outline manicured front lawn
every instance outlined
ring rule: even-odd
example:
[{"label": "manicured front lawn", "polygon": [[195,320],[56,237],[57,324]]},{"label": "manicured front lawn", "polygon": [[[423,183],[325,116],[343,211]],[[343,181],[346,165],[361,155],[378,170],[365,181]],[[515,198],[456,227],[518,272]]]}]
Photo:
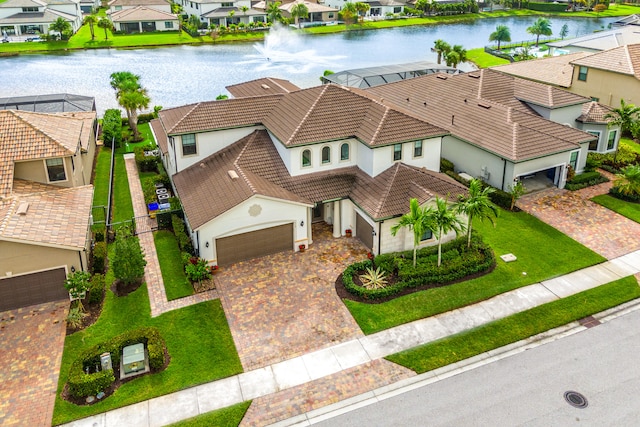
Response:
[{"label": "manicured front lawn", "polygon": [[168,300],[176,299],[191,295],[194,293],[193,287],[187,279],[185,275],[179,247],[174,234],[171,231],[163,230],[154,233],[154,239],[159,261],[167,297]]},{"label": "manicured front lawn", "polygon": [[251,401],[247,401],[225,408],[197,416],[178,423],[171,424],[170,427],[209,427],[213,426],[218,427],[237,427],[240,423],[251,403]]},{"label": "manicured front lawn", "polygon": [[[111,291],[107,291],[105,305],[98,321],[90,327],[67,337],[65,343],[53,420],[54,425],[60,424],[177,391],[186,388],[234,375],[242,372],[242,368],[221,304],[219,300],[210,301],[168,312],[155,318],[151,318],[147,288],[143,285],[139,289],[125,297],[116,297]],[[60,393],[65,383],[71,363],[82,350],[131,329],[143,326],[156,326],[165,340],[171,359],[169,366],[162,372],[141,377],[123,385],[111,396],[96,404],[89,406],[77,406],[62,399]],[[114,278],[107,275],[108,283]]]},{"label": "manicured front lawn", "polygon": [[483,326],[387,357],[391,361],[420,373],[426,372],[526,338],[616,306],[640,297],[640,288],[637,281],[632,275],[623,279],[556,301],[539,306],[490,323]]},{"label": "manicured front lawn", "polygon": [[590,200],[594,202],[634,221],[640,223],[640,204],[628,202],[619,199],[606,194],[594,197]]},{"label": "manicured front lawn", "polygon": [[[501,293],[603,262],[604,258],[553,228],[524,212],[516,213],[502,210],[495,229],[489,222],[474,223],[474,227],[494,250],[497,260],[497,266],[493,272],[473,280],[411,294],[380,304],[368,304],[345,300],[345,304],[365,334],[369,334],[484,300]],[[497,257],[511,252],[518,258],[516,262],[506,263]]]}]

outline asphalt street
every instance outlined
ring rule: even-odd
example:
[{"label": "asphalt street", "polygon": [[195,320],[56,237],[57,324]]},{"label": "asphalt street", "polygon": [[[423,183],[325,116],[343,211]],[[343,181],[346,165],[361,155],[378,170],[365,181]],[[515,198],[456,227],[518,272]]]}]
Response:
[{"label": "asphalt street", "polygon": [[[640,426],[640,367],[638,361],[640,350],[640,309],[581,332],[480,367],[329,419],[314,425],[331,427],[384,426],[541,426]],[[564,397],[566,391],[576,391],[584,396],[588,404],[585,408],[572,407]]]}]

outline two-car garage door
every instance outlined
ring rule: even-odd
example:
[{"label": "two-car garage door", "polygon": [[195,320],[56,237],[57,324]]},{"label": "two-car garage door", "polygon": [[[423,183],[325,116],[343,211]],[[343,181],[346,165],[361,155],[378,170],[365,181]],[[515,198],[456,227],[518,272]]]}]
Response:
[{"label": "two-car garage door", "polygon": [[64,267],[35,273],[0,278],[0,311],[10,310],[21,307],[59,300],[68,299],[68,293],[64,286],[66,276]]},{"label": "two-car garage door", "polygon": [[283,225],[259,230],[227,237],[216,239],[216,249],[218,265],[223,266],[237,262],[268,255],[279,252],[293,250],[293,223]]}]

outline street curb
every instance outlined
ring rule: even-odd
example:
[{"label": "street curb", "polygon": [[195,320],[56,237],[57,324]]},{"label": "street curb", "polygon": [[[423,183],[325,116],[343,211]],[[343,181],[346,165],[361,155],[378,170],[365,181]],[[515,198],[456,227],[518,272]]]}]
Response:
[{"label": "street curb", "polygon": [[[271,427],[300,427],[309,426],[384,400],[462,373],[555,341],[589,329],[575,321],[563,326],[552,329],[519,341],[428,372],[399,381],[318,409],[307,412],[269,425]],[[591,316],[602,323],[607,322],[635,311],[640,310],[640,299],[636,299]]]}]

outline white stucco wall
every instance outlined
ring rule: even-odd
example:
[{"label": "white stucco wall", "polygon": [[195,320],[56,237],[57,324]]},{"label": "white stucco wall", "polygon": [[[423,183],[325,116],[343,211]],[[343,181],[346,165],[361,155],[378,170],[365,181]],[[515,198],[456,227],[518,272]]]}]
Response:
[{"label": "white stucco wall", "polygon": [[[198,229],[199,241],[197,243],[200,256],[212,263],[216,262],[215,239],[239,234],[290,223],[294,223],[294,241],[292,249],[296,250],[299,244],[308,244],[307,210],[312,206],[259,196],[254,196],[219,216]],[[304,226],[299,225],[301,221],[306,221]],[[209,247],[206,247],[206,242],[209,242]]]},{"label": "white stucco wall", "polygon": [[[605,124],[583,123],[577,123],[577,127],[581,130],[587,132],[592,131],[599,132],[598,142],[597,149],[595,151],[603,153],[611,152],[615,151],[619,141],[620,137],[620,133],[619,126],[615,126],[609,127]],[[617,131],[616,135],[615,142],[612,149],[608,150],[607,149],[609,134],[613,131]]]},{"label": "white stucco wall", "polygon": [[[464,172],[475,178],[482,178],[484,166],[489,176],[483,180],[497,188],[502,189],[505,166],[505,161],[497,155],[481,149],[458,139],[452,136],[444,136],[442,146],[442,157],[454,163],[455,171],[459,173]],[[511,183],[513,177],[507,174],[504,182]],[[507,160],[507,169],[509,169],[509,161]]]},{"label": "white stucco wall", "polygon": [[[282,144],[276,143],[277,148],[291,175],[296,176],[311,173],[332,170],[357,165],[359,161],[358,152],[362,149],[369,149],[355,139],[346,139],[344,140],[334,141],[303,146],[298,146],[286,149],[286,153],[282,152],[283,148]],[[302,152],[309,149],[311,153],[311,166],[307,167],[302,167]],[[340,150],[343,143],[348,143],[350,148],[349,160],[340,160],[341,154]],[[325,146],[330,148],[330,162],[326,163],[322,163],[322,150]]]},{"label": "white stucco wall", "polygon": [[[582,113],[582,104],[578,104],[559,108],[551,109],[550,120],[562,124],[568,124],[572,127],[576,127],[577,122],[575,121]],[[585,100],[586,103],[589,100]]]}]

